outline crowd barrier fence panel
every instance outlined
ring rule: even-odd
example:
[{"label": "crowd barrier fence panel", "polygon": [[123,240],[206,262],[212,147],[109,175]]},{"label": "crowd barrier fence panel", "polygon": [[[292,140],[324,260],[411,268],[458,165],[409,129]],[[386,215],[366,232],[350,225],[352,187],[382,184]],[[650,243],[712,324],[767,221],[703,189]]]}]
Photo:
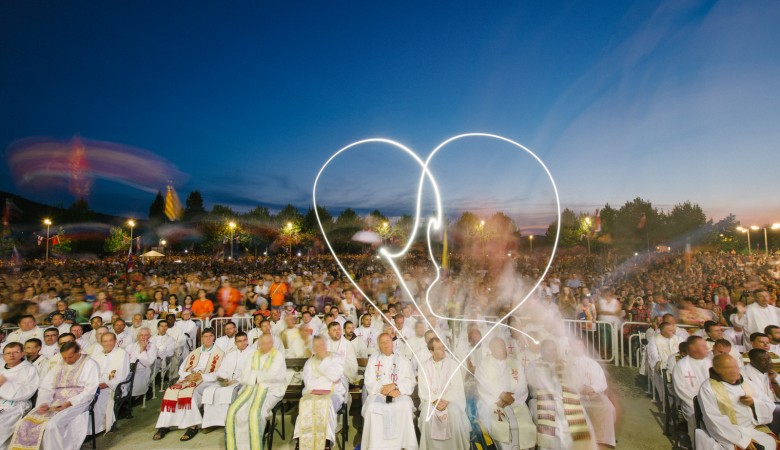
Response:
[{"label": "crowd barrier fence panel", "polygon": [[581,320],[563,319],[562,321],[569,336],[580,339],[584,344],[586,350],[597,362],[619,364],[619,338],[616,327],[610,322]]}]

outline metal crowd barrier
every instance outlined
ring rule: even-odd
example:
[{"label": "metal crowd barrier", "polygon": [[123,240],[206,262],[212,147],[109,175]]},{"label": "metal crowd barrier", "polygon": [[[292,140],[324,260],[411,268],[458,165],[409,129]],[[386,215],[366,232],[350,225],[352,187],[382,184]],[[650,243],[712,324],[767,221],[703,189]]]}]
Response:
[{"label": "metal crowd barrier", "polygon": [[577,320],[564,319],[563,322],[568,335],[581,340],[584,344],[586,350],[594,360],[604,363],[612,363],[618,365],[619,361],[618,355],[619,351],[620,340],[615,327],[611,322],[599,321]]}]

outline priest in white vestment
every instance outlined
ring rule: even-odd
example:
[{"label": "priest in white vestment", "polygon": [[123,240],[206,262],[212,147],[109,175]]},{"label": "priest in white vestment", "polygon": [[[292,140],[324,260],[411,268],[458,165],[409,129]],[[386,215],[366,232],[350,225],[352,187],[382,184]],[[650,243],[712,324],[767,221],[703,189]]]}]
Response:
[{"label": "priest in white vestment", "polygon": [[368,314],[364,314],[361,318],[360,326],[354,331],[357,338],[363,341],[368,357],[377,352],[376,343],[376,337],[378,334],[376,327],[372,327],[372,317]]},{"label": "priest in white vestment", "polygon": [[647,352],[647,363],[648,369],[652,371],[652,379],[654,388],[663,402],[665,400],[665,396],[661,374],[663,369],[665,369],[669,356],[677,352],[681,340],[675,333],[675,325],[664,321],[660,326],[658,333],[648,339]]},{"label": "priest in white vestment", "polygon": [[194,350],[182,363],[179,369],[179,380],[167,389],[163,398],[160,414],[156,424],[157,431],[154,436],[153,440],[161,440],[172,428],[187,429],[179,440],[187,441],[193,438],[198,432],[198,428],[202,422],[200,408],[203,391],[211,384],[216,382],[216,373],[224,357],[224,353],[214,345],[215,333],[212,328],[206,328],[202,334],[202,346]]},{"label": "priest in white vestment", "polygon": [[315,336],[312,343],[313,355],[304,365],[303,372],[304,389],[302,398],[299,403],[299,414],[295,424],[293,438],[298,440],[299,450],[320,450],[326,447],[327,441],[335,444],[335,434],[337,426],[337,412],[344,402],[347,392],[341,381],[344,375],[343,359],[328,352],[327,347],[327,337]]},{"label": "priest in white vestment", "polygon": [[768,292],[762,289],[755,294],[755,302],[747,306],[743,317],[744,321],[743,327],[745,333],[749,336],[755,333],[764,333],[765,328],[771,325],[780,326],[780,310],[773,305],[769,304],[770,296]]},{"label": "priest in white vestment", "polygon": [[235,338],[237,333],[237,329],[236,325],[232,322],[226,322],[223,328],[225,333],[222,337],[216,338],[215,345],[222,350],[226,354],[236,348],[235,342]]},{"label": "priest in white vestment", "polygon": [[41,347],[39,339],[32,338],[23,344],[25,359],[35,367],[37,371],[39,380],[43,380],[50,367],[49,360],[40,354]]},{"label": "priest in white vestment", "polygon": [[495,337],[490,340],[490,354],[484,357],[475,374],[478,397],[478,408],[480,421],[489,431],[498,448],[502,450],[533,449],[536,445],[536,429],[526,403],[529,394],[525,371],[514,358],[509,359],[503,338]]},{"label": "priest in white vestment", "polygon": [[576,380],[581,384],[571,386],[579,392],[582,404],[591,422],[597,443],[612,448],[616,446],[615,428],[616,418],[616,412],[615,407],[605,393],[608,387],[606,378],[603,368],[594,360],[586,354],[584,345],[582,341],[573,341],[570,356],[570,368],[577,376]]},{"label": "priest in white vestment", "polygon": [[249,345],[246,333],[238,332],[235,336],[235,348],[226,354],[217,372],[217,382],[204,389],[203,398],[204,412],[202,426],[205,432],[211,432],[206,428],[224,426],[228,409],[238,393],[240,378],[247,361],[251,361],[255,348]]},{"label": "priest in white vestment", "polygon": [[44,341],[43,330],[36,326],[35,318],[31,315],[22,315],[18,324],[19,328],[8,334],[5,342],[9,343],[12,342],[18,342],[23,344],[32,338],[37,338],[42,342]]},{"label": "priest in white vestment", "polygon": [[120,318],[113,322],[113,331],[116,336],[116,346],[125,350],[133,344],[135,340],[131,330],[128,330],[126,324],[124,320]]},{"label": "priest in white vestment", "polygon": [[384,333],[377,338],[380,352],[369,358],[364,377],[367,396],[362,408],[363,424],[361,450],[403,449],[408,450],[417,449],[418,445],[413,422],[415,409],[411,397],[415,387],[415,374],[408,359],[394,353],[392,337]]},{"label": "priest in white vestment", "polygon": [[99,384],[99,366],[92,358],[81,354],[79,345],[75,342],[66,342],[61,348],[60,354],[62,361],[49,371],[40,385],[36,404],[32,411],[17,424],[12,440],[11,447],[28,448],[37,448],[42,447],[47,450],[73,449],[83,443],[87,434],[89,405],[94,398]]},{"label": "priest in white vestment", "polygon": [[354,325],[351,321],[347,321],[344,325],[344,339],[348,341],[352,345],[356,358],[360,359],[364,358],[368,358],[368,351],[363,340],[359,339],[355,333],[355,329]]},{"label": "priest in white vestment", "polygon": [[150,377],[154,378],[159,372],[163,376],[167,376],[170,381],[170,367],[178,367],[178,362],[174,358],[177,348],[177,342],[168,333],[168,323],[163,320],[159,320],[156,326],[157,331],[151,339],[152,344],[155,348],[157,357]]},{"label": "priest in white vestment", "polygon": [[[95,425],[95,430],[89,425],[89,435],[111,430],[115,422],[114,407],[115,392],[119,384],[127,379],[129,375],[129,359],[126,351],[116,345],[116,336],[111,332],[101,335],[101,343],[103,350],[97,357],[96,361],[100,367],[99,383],[100,395],[94,407]],[[129,385],[123,388],[128,389]]]},{"label": "priest in white vestment", "polygon": [[777,441],[765,425],[771,422],[775,407],[774,403],[756,393],[756,388],[752,383],[741,376],[738,362],[731,355],[719,355],[714,358],[709,377],[705,381],[698,392],[698,399],[707,433],[702,430],[696,430],[696,450],[732,450],[736,447],[747,449],[752,444],[757,444],[768,450],[777,448]]},{"label": "priest in white vestment", "polygon": [[157,359],[157,348],[151,341],[151,330],[146,327],[141,327],[136,336],[136,341],[127,350],[130,363],[136,362],[136,368],[133,386],[132,396],[134,397],[146,394],[149,389],[153,369]]},{"label": "priest in white vestment", "polygon": [[345,392],[348,391],[349,382],[353,383],[357,382],[358,370],[357,359],[353,347],[342,335],[342,327],[339,323],[334,321],[328,325],[326,339],[328,351],[341,359],[344,370],[342,378],[342,382]]},{"label": "priest in white vestment", "polygon": [[552,340],[546,340],[541,342],[539,359],[529,364],[526,375],[532,398],[529,404],[537,429],[537,449],[542,450],[578,450],[583,449],[594,450],[597,446],[579,394],[572,386],[576,384],[578,376],[560,355],[558,343]]},{"label": "priest in white vestment", "polygon": [[674,390],[677,397],[680,401],[681,409],[688,424],[688,429],[691,442],[695,439],[694,433],[696,424],[694,414],[693,399],[698,393],[701,386],[709,377],[709,370],[712,365],[712,361],[708,356],[707,346],[705,340],[699,336],[692,336],[687,339],[688,345],[688,355],[680,360],[675,367],[672,375]]},{"label": "priest in white vestment", "polygon": [[57,340],[59,336],[59,331],[54,327],[44,330],[44,339],[40,354],[49,359],[50,359],[59,352],[59,347],[57,343]]},{"label": "priest in white vestment", "polygon": [[262,439],[266,424],[273,408],[283,398],[286,388],[286,368],[284,356],[274,348],[272,334],[261,336],[259,343],[259,349],[253,352],[250,360],[245,363],[240,379],[242,389],[237,397],[228,410],[226,418],[226,444],[227,450],[252,450]]},{"label": "priest in white vestment", "polygon": [[444,345],[439,338],[433,337],[428,342],[428,347],[431,357],[426,359],[418,369],[418,393],[420,400],[420,407],[419,426],[421,434],[420,445],[420,450],[442,450],[465,449],[469,448],[470,425],[466,413],[466,402],[461,373],[455,361],[448,355]]},{"label": "priest in white vestment", "polygon": [[197,336],[198,326],[196,322],[192,318],[192,312],[189,310],[183,310],[181,314],[181,320],[175,323],[175,327],[180,329],[184,333],[185,341],[185,345],[183,349],[182,357],[186,358],[190,351],[195,348]]},{"label": "priest in white vestment", "polygon": [[39,381],[38,373],[35,367],[24,359],[24,353],[22,345],[16,341],[6,345],[3,349],[3,359],[5,364],[0,367],[0,449],[7,449],[16,424],[32,407],[30,400],[39,387]]}]

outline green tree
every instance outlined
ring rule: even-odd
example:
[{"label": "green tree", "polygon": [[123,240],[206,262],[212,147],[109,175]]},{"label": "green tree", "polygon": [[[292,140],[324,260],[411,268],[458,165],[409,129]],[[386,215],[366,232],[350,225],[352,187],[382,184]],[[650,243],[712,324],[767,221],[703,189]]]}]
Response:
[{"label": "green tree", "polygon": [[60,254],[70,254],[73,249],[73,244],[72,239],[66,236],[63,228],[60,228],[56,235],[58,239],[58,244],[52,246],[52,252]]},{"label": "green tree", "polygon": [[130,243],[130,236],[120,227],[111,227],[109,231],[109,235],[104,244],[104,250],[108,253],[112,253],[112,254],[128,250]]},{"label": "green tree", "polygon": [[219,204],[215,204],[212,209],[210,216],[214,219],[221,220],[233,219],[237,217],[238,215],[233,209],[227,206]]},{"label": "green tree", "polygon": [[289,222],[300,224],[303,218],[297,208],[291,204],[287,204],[275,217],[276,224],[280,226],[285,226]]},{"label": "green tree", "polygon": [[243,215],[246,219],[260,223],[264,223],[268,224],[272,221],[272,217],[268,208],[260,206],[257,206]]},{"label": "green tree", "polygon": [[149,208],[149,217],[150,221],[154,221],[161,222],[165,220],[165,203],[164,198],[160,191],[158,192]]},{"label": "green tree", "polygon": [[81,223],[93,221],[98,214],[90,208],[86,199],[82,197],[75,201],[62,215],[62,223]]},{"label": "green tree", "polygon": [[201,194],[198,190],[195,190],[190,192],[185,202],[184,218],[188,220],[197,218],[201,217],[206,214],[203,198]]},{"label": "green tree", "polygon": [[338,216],[335,222],[335,227],[338,229],[362,229],[364,225],[363,221],[357,213],[351,208],[347,208]]},{"label": "green tree", "polygon": [[[321,234],[317,221],[314,209],[310,207],[304,216],[301,223],[301,228],[302,232],[317,235]],[[328,231],[333,225],[333,217],[325,207],[319,206],[316,208],[325,231]]]}]

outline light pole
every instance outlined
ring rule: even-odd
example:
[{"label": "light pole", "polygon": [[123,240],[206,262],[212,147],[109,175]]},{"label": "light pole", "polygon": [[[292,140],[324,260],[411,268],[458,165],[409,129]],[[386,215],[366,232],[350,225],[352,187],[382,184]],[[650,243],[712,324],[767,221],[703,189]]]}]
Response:
[{"label": "light pole", "polygon": [[52,224],[51,220],[47,218],[46,220],[45,218],[43,222],[46,226],[46,254],[45,261],[48,262],[49,252],[49,239],[50,227]]},{"label": "light pole", "polygon": [[160,241],[160,245],[164,253],[164,248],[167,243],[168,242],[164,239],[161,239]]},{"label": "light pole", "polygon": [[750,229],[753,227],[748,228],[744,228],[740,226],[741,227],[737,227],[738,232],[739,231],[747,234],[748,250],[748,255],[752,257],[752,252],[750,238]]},{"label": "light pole", "polygon": [[530,251],[532,254],[533,250],[533,235],[529,235],[529,243]]},{"label": "light pole", "polygon": [[780,223],[774,223],[771,225],[766,225],[762,227],[761,227],[754,225],[750,227],[750,228],[754,230],[758,230],[759,228],[763,228],[765,241],[765,255],[769,256],[768,243],[768,228],[775,229],[776,229],[780,228]]},{"label": "light pole", "polygon": [[136,224],[134,220],[130,219],[127,223],[130,228],[130,245],[129,252],[132,253],[133,237],[133,233],[134,227]]},{"label": "light pole", "polygon": [[288,255],[291,259],[291,249],[293,230],[293,226],[292,222],[287,222],[286,227],[289,236],[288,247]]},{"label": "light pole", "polygon": [[236,223],[232,221],[228,223],[228,225],[230,229],[230,237],[231,235],[230,242],[230,256],[231,260],[233,259],[234,255],[234,247],[233,243],[234,239],[234,231],[236,227]]}]

